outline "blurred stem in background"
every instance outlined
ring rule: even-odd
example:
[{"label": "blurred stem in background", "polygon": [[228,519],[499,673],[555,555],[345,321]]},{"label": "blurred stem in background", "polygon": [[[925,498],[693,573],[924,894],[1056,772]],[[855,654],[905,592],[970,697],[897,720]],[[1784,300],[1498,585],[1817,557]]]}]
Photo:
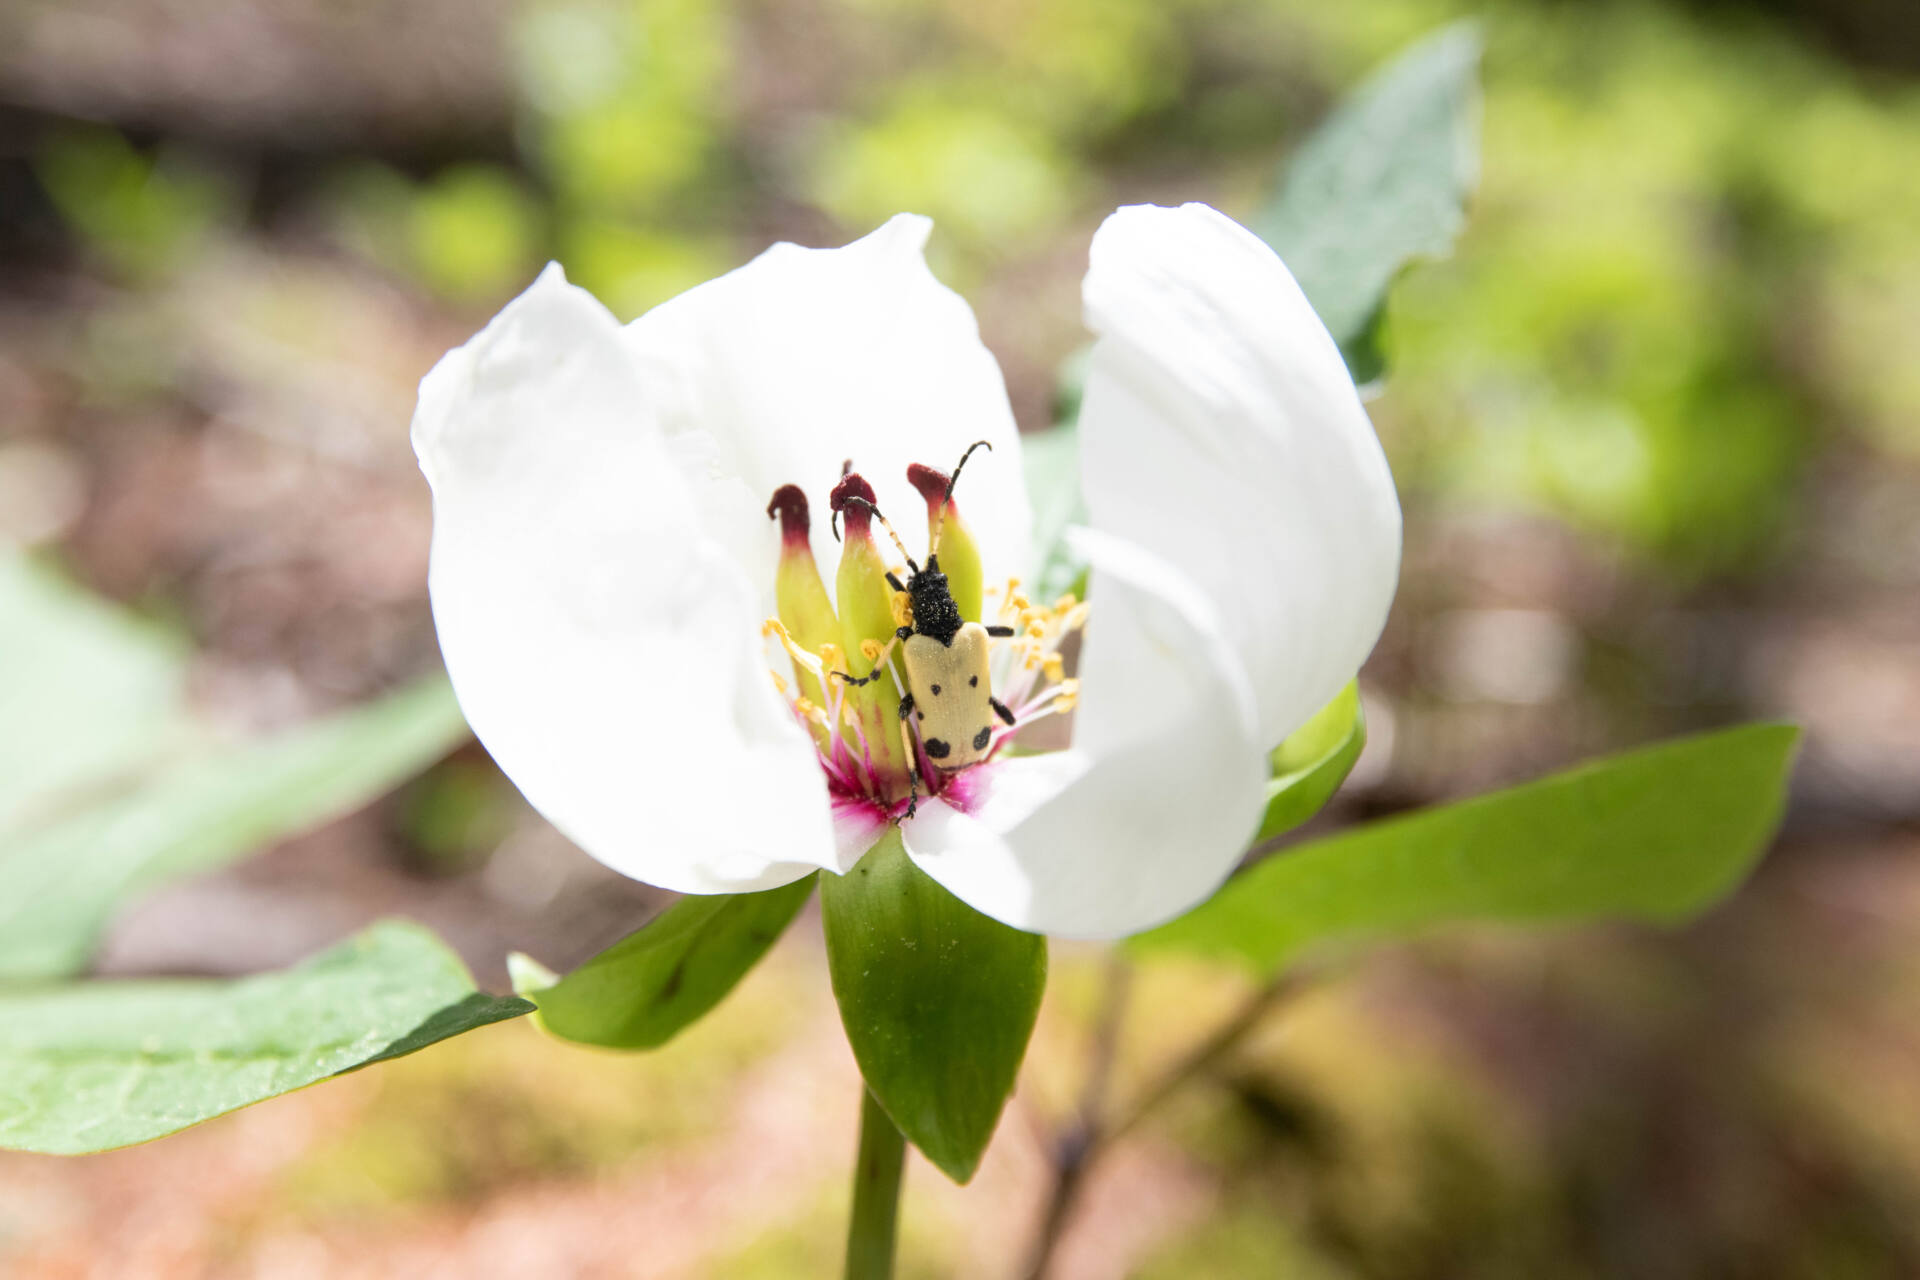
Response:
[{"label": "blurred stem in background", "polygon": [[1098,1156],[1174,1094],[1229,1056],[1274,1010],[1311,982],[1305,971],[1291,972],[1271,979],[1251,995],[1233,1016],[1184,1056],[1155,1083],[1115,1117],[1104,1120],[1105,1100],[1132,984],[1133,963],[1117,949],[1109,957],[1103,976],[1103,992],[1076,1120],[1055,1142],[1055,1171],[1044,1214],[1024,1272],[1029,1280],[1044,1280],[1086,1179]]}]

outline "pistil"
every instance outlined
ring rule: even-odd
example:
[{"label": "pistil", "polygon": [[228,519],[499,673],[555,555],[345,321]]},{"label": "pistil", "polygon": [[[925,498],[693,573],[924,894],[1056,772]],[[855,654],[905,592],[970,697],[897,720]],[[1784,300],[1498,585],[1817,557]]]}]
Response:
[{"label": "pistil", "polygon": [[[859,474],[849,472],[833,489],[830,501],[841,522],[843,548],[836,578],[836,595],[847,673],[862,678],[874,671],[875,659],[901,623],[896,621],[896,592],[888,581],[889,568],[871,531],[874,490]],[[907,795],[909,763],[900,744],[898,728],[901,693],[894,671],[883,670],[878,679],[850,688],[845,695],[861,734],[863,754],[870,761],[875,787],[888,800]]]}]

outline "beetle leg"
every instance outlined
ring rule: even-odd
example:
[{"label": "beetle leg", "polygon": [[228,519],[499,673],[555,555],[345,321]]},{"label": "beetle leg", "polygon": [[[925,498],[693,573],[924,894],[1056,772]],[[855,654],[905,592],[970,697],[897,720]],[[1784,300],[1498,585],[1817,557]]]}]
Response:
[{"label": "beetle leg", "polygon": [[909,691],[902,698],[899,705],[898,718],[903,721],[911,714],[915,706],[913,693]]},{"label": "beetle leg", "polygon": [[872,670],[865,676],[855,676],[846,671],[831,671],[828,675],[837,677],[850,686],[859,687],[879,679],[881,670],[889,662],[892,649],[902,640],[913,633],[910,628],[901,628],[894,638],[889,640],[874,657]]},{"label": "beetle leg", "polygon": [[909,693],[907,702],[903,702],[903,709],[899,725],[900,734],[907,758],[913,762],[909,771],[910,794],[908,806],[902,820],[911,819],[916,814],[920,779],[920,772],[918,766],[918,754],[911,736],[906,718],[905,709],[911,698]]},{"label": "beetle leg", "polygon": [[990,625],[984,628],[990,637],[1001,638],[1010,637],[1017,633],[1014,627],[1003,625]]},{"label": "beetle leg", "polygon": [[996,697],[989,695],[989,701],[993,710],[1006,725],[1011,726],[1015,723],[1015,717],[1009,708]]}]

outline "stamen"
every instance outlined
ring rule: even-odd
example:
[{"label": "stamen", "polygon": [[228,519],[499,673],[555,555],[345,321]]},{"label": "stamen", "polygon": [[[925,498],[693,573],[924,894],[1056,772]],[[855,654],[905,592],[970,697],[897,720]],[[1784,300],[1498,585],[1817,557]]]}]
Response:
[{"label": "stamen", "polygon": [[[807,651],[794,640],[784,625],[777,619],[768,619],[763,625],[763,635],[771,635],[777,638],[793,660],[816,678],[823,678],[824,670],[821,659]],[[770,673],[779,681],[778,673]]]}]

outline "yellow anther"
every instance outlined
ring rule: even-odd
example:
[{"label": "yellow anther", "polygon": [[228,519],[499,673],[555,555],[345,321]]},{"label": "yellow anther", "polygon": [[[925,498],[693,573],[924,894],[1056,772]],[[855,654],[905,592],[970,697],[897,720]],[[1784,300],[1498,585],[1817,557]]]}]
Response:
[{"label": "yellow anther", "polygon": [[1032,639],[1038,640],[1045,637],[1047,628],[1040,621],[1027,622],[1025,629],[1025,634]]},{"label": "yellow anther", "polygon": [[897,592],[892,595],[891,606],[892,615],[896,626],[912,626],[911,598],[906,592]]},{"label": "yellow anther", "polygon": [[1067,611],[1062,628],[1067,631],[1078,630],[1084,626],[1089,615],[1090,605],[1084,601],[1072,607]]},{"label": "yellow anther", "polygon": [[769,619],[763,624],[762,635],[771,635],[777,638],[796,664],[817,678],[822,677],[823,669],[821,659],[808,652],[795,642],[785,626],[778,619]]},{"label": "yellow anther", "polygon": [[1053,608],[1054,612],[1063,614],[1073,609],[1078,602],[1077,596],[1070,592],[1062,595],[1055,601]]},{"label": "yellow anther", "polygon": [[1055,682],[1062,682],[1064,678],[1064,660],[1058,652],[1046,654],[1042,664],[1047,678]]},{"label": "yellow anther", "polygon": [[776,671],[770,671],[769,674],[771,675],[777,690],[783,697],[787,695],[788,691],[788,681],[784,678]]},{"label": "yellow anther", "polygon": [[884,647],[878,641],[869,638],[861,640],[860,647],[863,657],[871,664],[877,661]]},{"label": "yellow anther", "polygon": [[1025,612],[1031,609],[1031,602],[1026,596],[1017,592],[1010,593],[1008,605],[1011,610]]}]

